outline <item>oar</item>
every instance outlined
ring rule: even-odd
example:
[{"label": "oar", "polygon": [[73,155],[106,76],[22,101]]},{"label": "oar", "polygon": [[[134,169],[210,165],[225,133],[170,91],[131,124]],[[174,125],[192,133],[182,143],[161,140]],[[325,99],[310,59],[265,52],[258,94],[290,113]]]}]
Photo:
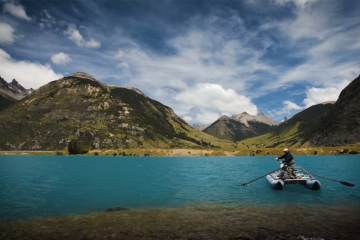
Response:
[{"label": "oar", "polygon": [[246,186],[251,183],[255,181],[268,175],[269,174],[270,174],[280,169],[282,168],[280,168],[278,169],[277,169],[264,175],[265,176],[262,176],[251,181],[250,182],[239,185],[236,186]]},{"label": "oar", "polygon": [[338,182],[346,186],[352,187],[356,187],[355,186],[354,184],[342,181],[340,181],[332,179],[318,175],[311,173],[310,174],[323,178],[337,182]]}]

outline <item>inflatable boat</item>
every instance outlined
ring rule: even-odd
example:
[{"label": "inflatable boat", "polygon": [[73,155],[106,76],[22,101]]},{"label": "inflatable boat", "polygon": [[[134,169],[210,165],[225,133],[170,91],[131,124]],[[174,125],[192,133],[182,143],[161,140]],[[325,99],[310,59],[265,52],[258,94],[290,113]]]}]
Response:
[{"label": "inflatable boat", "polygon": [[[312,175],[303,168],[299,166],[295,166],[293,167],[288,167],[288,171],[284,170],[279,170],[275,172],[271,173],[266,176],[267,181],[268,181],[273,189],[275,189],[279,190],[283,189],[285,185],[290,184],[298,184],[312,190],[318,190],[322,187],[319,181],[315,179]],[[288,173],[290,168],[292,168],[295,173],[295,176],[290,177]]]}]

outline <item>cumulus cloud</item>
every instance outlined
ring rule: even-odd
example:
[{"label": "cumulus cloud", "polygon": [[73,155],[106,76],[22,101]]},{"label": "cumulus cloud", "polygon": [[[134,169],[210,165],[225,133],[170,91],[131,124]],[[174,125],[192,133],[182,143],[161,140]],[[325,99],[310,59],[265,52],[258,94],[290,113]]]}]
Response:
[{"label": "cumulus cloud", "polygon": [[224,89],[221,85],[212,83],[199,83],[192,88],[187,89],[176,96],[176,100],[189,104],[194,107],[197,107],[203,109],[209,109],[221,111],[225,111],[231,114],[237,114],[245,111],[253,115],[257,114],[257,109],[256,105],[252,103],[251,99],[245,96],[239,94],[232,89]]},{"label": "cumulus cloud", "polygon": [[10,55],[2,49],[0,49],[0,72],[2,77],[7,80],[15,79],[19,81],[20,84],[26,88],[33,88],[35,89],[51,81],[56,80],[64,76],[56,73],[52,70],[50,65],[43,65],[39,63],[26,61],[19,61],[12,59]]},{"label": "cumulus cloud", "polygon": [[4,12],[8,12],[9,13],[15,17],[29,21],[31,20],[31,18],[27,16],[27,15],[23,6],[21,5],[17,5],[13,2],[9,2],[5,3],[3,8]]},{"label": "cumulus cloud", "polygon": [[91,38],[89,41],[85,42],[85,46],[91,48],[98,48],[102,45],[100,43]]},{"label": "cumulus cloud", "polygon": [[304,103],[306,108],[323,102],[330,101],[337,101],[338,98],[341,92],[349,83],[348,81],[343,81],[338,84],[338,86],[334,87],[322,88],[318,88],[312,87],[308,89],[306,94],[307,96],[305,100],[304,98]]},{"label": "cumulus cloud", "polygon": [[56,64],[61,65],[71,62],[72,60],[69,55],[62,52],[56,54],[51,57],[51,61]]},{"label": "cumulus cloud", "polygon": [[183,118],[187,123],[188,121],[188,123],[192,121],[194,119],[190,116],[184,116]]},{"label": "cumulus cloud", "polygon": [[[236,93],[239,92],[246,92],[249,85],[246,83],[253,82],[252,75],[254,71],[271,71],[271,68],[259,61],[262,50],[251,49],[245,40],[240,40],[246,30],[243,21],[237,12],[231,12],[231,17],[225,18],[216,14],[201,20],[197,17],[190,20],[189,27],[179,34],[167,40],[164,44],[170,49],[174,49],[174,54],[162,55],[148,49],[136,41],[122,38],[119,44],[120,48],[111,57],[117,59],[121,59],[121,63],[116,66],[123,69],[131,65],[131,71],[122,71],[117,77],[122,81],[126,80],[134,86],[140,88],[147,85],[147,90],[150,96],[173,108],[175,112],[183,116],[189,116],[192,108],[202,109],[208,111],[218,112],[217,117],[223,112],[238,114],[244,111],[255,114],[257,113],[257,107],[252,103],[250,98]],[[196,113],[191,113],[194,122],[196,118]],[[221,81],[221,85],[216,84]]]},{"label": "cumulus cloud", "polygon": [[77,28],[76,25],[72,24],[70,24],[67,29],[64,33],[69,36],[67,37],[78,45],[78,46],[92,48],[98,48],[102,45],[100,43],[91,38],[87,41],[85,40]]},{"label": "cumulus cloud", "polygon": [[15,31],[13,27],[10,25],[6,23],[0,23],[0,43],[6,43],[4,44],[13,43],[14,41],[14,37],[13,32]]},{"label": "cumulus cloud", "polygon": [[196,120],[203,124],[210,124],[217,120],[217,119],[221,117],[220,116],[218,113],[214,112],[202,112],[196,115]]}]

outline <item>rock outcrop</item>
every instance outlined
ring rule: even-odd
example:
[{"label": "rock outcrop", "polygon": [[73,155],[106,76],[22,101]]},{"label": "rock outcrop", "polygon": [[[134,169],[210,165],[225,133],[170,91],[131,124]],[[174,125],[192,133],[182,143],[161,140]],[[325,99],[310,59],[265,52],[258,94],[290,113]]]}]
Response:
[{"label": "rock outcrop", "polygon": [[235,115],[230,117],[225,115],[221,117],[207,128],[203,130],[206,133],[212,135],[216,137],[233,141],[239,141],[244,139],[253,137],[261,135],[269,132],[275,129],[279,124],[273,120],[261,113],[256,115],[251,115],[245,112]]},{"label": "rock outcrop", "polygon": [[360,144],[360,76],[359,76],[351,82],[347,87],[343,89],[332,109],[322,118],[311,133],[309,133],[310,145],[315,146],[333,146],[356,145]]},{"label": "rock outcrop", "polygon": [[25,97],[32,93],[35,90],[31,89],[26,89],[22,86],[14,79],[9,83],[2,78],[0,76],[0,111]]}]

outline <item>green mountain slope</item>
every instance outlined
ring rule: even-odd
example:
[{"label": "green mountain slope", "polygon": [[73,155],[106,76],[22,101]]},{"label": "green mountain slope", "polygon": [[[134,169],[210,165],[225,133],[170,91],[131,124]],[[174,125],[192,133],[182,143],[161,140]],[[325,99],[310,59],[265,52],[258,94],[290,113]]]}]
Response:
[{"label": "green mountain slope", "polygon": [[109,86],[96,80],[86,73],[77,73],[72,76],[63,78],[49,83],[10,107],[0,112],[0,150],[51,150],[64,149],[70,140],[75,139],[83,145],[90,148],[99,149],[149,148],[156,147],[167,148],[198,147],[209,147],[213,146],[222,147],[229,145],[226,141],[222,141],[199,131],[195,130],[174,113],[172,109],[146,96],[138,89],[113,86]]},{"label": "green mountain slope", "polygon": [[304,145],[307,141],[309,134],[317,124],[320,119],[333,107],[334,102],[327,102],[312,106],[295,115],[290,119],[286,121],[281,124],[273,131],[269,133],[256,137],[244,140],[239,143],[247,146],[254,145],[264,147],[289,147],[293,146],[298,147]]},{"label": "green mountain slope", "polygon": [[252,116],[245,112],[240,114],[229,117],[225,115],[221,117],[207,128],[203,130],[205,133],[209,134],[218,138],[225,139],[232,141],[238,141],[257,136],[267,133],[275,129],[278,123],[265,116],[264,114],[260,114]]},{"label": "green mountain slope", "polygon": [[334,106],[320,122],[311,134],[309,143],[313,146],[333,146],[356,145],[360,144],[360,76],[359,76],[351,82],[347,87],[343,89],[337,101]]},{"label": "green mountain slope", "polygon": [[4,96],[0,93],[0,111],[10,106],[16,102],[17,101]]}]

